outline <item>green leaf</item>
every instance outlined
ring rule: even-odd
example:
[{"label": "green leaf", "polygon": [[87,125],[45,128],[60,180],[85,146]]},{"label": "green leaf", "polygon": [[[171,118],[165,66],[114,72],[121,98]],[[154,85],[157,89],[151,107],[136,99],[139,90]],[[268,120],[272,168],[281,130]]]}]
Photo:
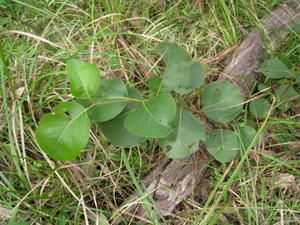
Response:
[{"label": "green leaf", "polygon": [[122,112],[125,107],[128,96],[127,90],[125,85],[120,78],[116,78],[109,80],[101,80],[99,89],[94,96],[90,99],[77,99],[75,100],[85,107],[92,107],[88,111],[89,118],[97,122],[102,122],[110,120],[115,117]]},{"label": "green leaf", "polygon": [[292,28],[294,28],[292,29],[298,33],[300,32],[300,23],[295,23],[296,24],[293,24]]},{"label": "green leaf", "polygon": [[149,89],[155,94],[158,93],[159,90],[161,85],[162,79],[162,78],[154,76],[150,78],[149,78],[147,82],[148,82]]},{"label": "green leaf", "polygon": [[171,90],[168,89],[162,82],[163,79],[159,77],[154,76],[150,78],[149,77],[148,82],[147,80],[149,88],[153,94],[156,95],[165,93],[169,93]]},{"label": "green leaf", "polygon": [[[144,98],[142,94],[137,88],[133,87],[129,88],[127,88],[128,96],[130,98],[135,99],[144,100]],[[140,102],[136,102],[132,101],[133,102],[128,102],[125,107],[124,111],[131,111],[137,109],[141,104]]]},{"label": "green leaf", "polygon": [[118,115],[118,116],[111,120],[100,124],[102,131],[105,137],[113,144],[119,147],[132,147],[137,145],[146,140],[146,138],[141,136],[139,136],[131,132],[127,129],[124,126],[124,122],[129,113],[130,112],[126,112]]},{"label": "green leaf", "polygon": [[186,61],[190,61],[191,59],[188,52],[183,48],[174,43],[161,43],[157,48],[157,49],[163,56],[163,58],[166,64],[170,64],[172,61],[180,59],[181,60]]},{"label": "green leaf", "polygon": [[98,89],[100,82],[100,72],[96,65],[84,62],[79,60],[74,59],[70,59],[72,60],[67,61],[66,66],[67,71],[70,82],[70,86],[72,95],[79,98],[90,98],[95,94]]},{"label": "green leaf", "polygon": [[256,135],[257,131],[252,127],[248,126],[243,126],[245,127],[241,127],[237,128],[237,131],[236,131],[239,135],[240,139],[242,143],[240,144],[245,148],[247,148],[251,143]]},{"label": "green leaf", "polygon": [[203,83],[205,76],[205,71],[204,67],[199,63],[201,62],[192,62],[191,64],[191,68],[190,81],[189,86],[187,88],[192,90],[197,88]]},{"label": "green leaf", "polygon": [[130,113],[126,119],[124,124],[127,129],[133,133],[143,136],[148,137],[157,138],[161,138],[169,135],[172,131],[170,124],[173,120],[176,114],[176,104],[173,98],[168,94],[160,94],[162,95],[155,96],[151,98],[134,111]]},{"label": "green leaf", "polygon": [[292,72],[284,63],[279,60],[275,59],[270,59],[261,64],[261,65],[257,71],[262,73],[266,76],[270,78],[276,78],[274,79],[283,78],[289,78],[292,76]]},{"label": "green leaf", "polygon": [[264,91],[262,92],[266,93],[271,93],[271,87],[270,89],[267,85],[263,84],[260,83],[260,85],[259,83],[257,87],[260,92]]},{"label": "green leaf", "polygon": [[43,151],[51,157],[57,160],[71,160],[78,156],[80,152],[84,147],[87,143],[89,138],[90,126],[89,119],[85,110],[80,104],[73,102],[64,102],[56,106],[55,110],[55,114],[45,114],[42,118],[36,131],[36,138],[39,145]]},{"label": "green leaf", "polygon": [[300,80],[300,71],[297,71],[295,77],[296,82],[298,82],[299,84]]},{"label": "green leaf", "polygon": [[292,69],[293,67],[293,65],[289,58],[283,53],[279,52],[274,52],[274,57],[275,55],[278,59],[279,60],[285,64],[288,68],[288,69]]},{"label": "green leaf", "polygon": [[287,84],[285,85],[281,85],[275,92],[276,98],[278,102],[283,102],[277,106],[279,109],[285,112],[286,111],[291,107],[291,101],[289,100],[293,99],[296,100],[298,94],[295,89],[291,86]]},{"label": "green leaf", "polygon": [[188,52],[184,49],[177,45],[173,43],[163,43],[158,48],[161,54],[163,54],[163,58],[167,66],[166,72],[163,77],[163,83],[164,89],[170,90],[183,94],[188,93],[199,86],[203,81],[205,76],[205,72],[203,66],[198,62],[192,62]]},{"label": "green leaf", "polygon": [[258,98],[250,102],[250,106],[249,108],[251,113],[256,117],[265,117],[268,113],[271,107],[270,103],[267,100],[267,99],[260,97],[262,98]]},{"label": "green leaf", "polygon": [[241,92],[239,88],[233,84],[227,81],[216,81],[207,85],[204,90],[202,94],[202,102],[203,110],[206,116],[211,119],[221,123],[227,123],[235,118],[239,114],[242,109],[243,97]]},{"label": "green leaf", "polygon": [[214,156],[215,159],[222,163],[225,163],[230,161],[237,155],[240,148],[240,143],[238,137],[235,132],[228,130],[219,129],[215,129],[210,133],[205,145],[209,153]]},{"label": "green leaf", "polygon": [[172,158],[182,158],[187,156],[195,152],[198,148],[198,143],[200,140],[205,141],[206,137],[205,129],[201,121],[195,117],[194,117],[192,113],[181,108],[177,113],[177,115],[173,123],[174,129],[172,133],[166,138],[160,139],[159,143],[161,147],[165,150],[170,149],[166,153],[167,157]]}]

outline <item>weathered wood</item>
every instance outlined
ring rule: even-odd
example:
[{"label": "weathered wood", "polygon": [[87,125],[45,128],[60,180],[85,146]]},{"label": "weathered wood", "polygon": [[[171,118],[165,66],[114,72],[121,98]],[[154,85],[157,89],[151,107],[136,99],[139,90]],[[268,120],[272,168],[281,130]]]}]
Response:
[{"label": "weathered wood", "polygon": [[[260,64],[262,59],[260,57],[263,52],[263,47],[266,43],[262,42],[262,35],[266,35],[268,38],[267,42],[273,42],[281,35],[285,33],[283,29],[288,29],[295,19],[300,18],[300,0],[291,0],[283,2],[280,6],[270,13],[270,15],[264,20],[264,24],[262,29],[254,29],[245,40],[241,43],[229,64],[226,67],[220,77],[220,80],[226,80],[230,81],[234,83],[240,87],[245,96],[249,95],[253,82],[249,78],[253,79],[257,79],[257,75],[255,71]],[[275,30],[271,28],[277,28]],[[247,79],[243,79],[244,76]],[[282,29],[281,31],[277,29]]]},{"label": "weathered wood", "polygon": [[[160,215],[170,215],[175,208],[183,199],[192,194],[195,188],[201,181],[207,171],[206,164],[211,158],[207,153],[203,145],[201,143],[197,152],[183,159],[164,159],[146,178],[143,183],[148,193],[150,192],[160,211]],[[256,79],[257,75],[255,72],[261,62],[260,56],[263,50],[262,31],[255,28],[244,41],[240,45],[229,64],[228,64],[220,77],[221,80],[228,80],[240,87],[245,96],[249,94],[252,83],[248,80],[241,79],[241,76]],[[281,33],[270,28],[288,28],[294,22],[295,18],[299,18],[300,8],[300,0],[285,1],[276,8],[264,21],[264,30],[270,41],[275,41]],[[123,214],[134,214],[141,218],[147,218],[147,214],[141,205],[132,205],[124,210]],[[210,129],[209,123],[207,123],[207,129]],[[137,198],[135,193],[132,198]]]}]

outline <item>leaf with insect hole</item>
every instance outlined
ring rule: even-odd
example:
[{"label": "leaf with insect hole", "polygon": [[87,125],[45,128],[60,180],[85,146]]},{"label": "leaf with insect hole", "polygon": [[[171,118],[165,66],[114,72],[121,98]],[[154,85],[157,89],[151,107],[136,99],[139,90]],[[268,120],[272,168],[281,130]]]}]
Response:
[{"label": "leaf with insect hole", "polygon": [[204,89],[202,95],[202,101],[203,111],[207,117],[218,122],[223,123],[227,123],[232,120],[241,112],[243,105],[242,106],[243,101],[243,97],[241,92],[239,88],[233,84],[227,81],[216,81],[207,85]]}]

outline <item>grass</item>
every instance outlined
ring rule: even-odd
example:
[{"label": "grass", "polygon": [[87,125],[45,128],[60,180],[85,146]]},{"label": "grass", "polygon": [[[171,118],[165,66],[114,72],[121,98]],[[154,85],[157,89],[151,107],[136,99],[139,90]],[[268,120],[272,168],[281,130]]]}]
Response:
[{"label": "grass", "polygon": [[[158,224],[190,224],[200,221],[205,224],[298,224],[300,211],[299,196],[299,148],[296,144],[299,139],[299,113],[296,109],[283,113],[276,110],[263,121],[256,121],[246,110],[243,117],[255,125],[259,133],[268,130],[267,137],[254,149],[245,149],[240,159],[224,165],[214,162],[208,164],[212,171],[205,184],[200,184],[194,196],[184,200],[172,215],[165,218],[163,222],[158,219],[150,206],[155,204],[144,192],[141,181],[159,162],[164,156],[155,142],[149,142],[140,147],[123,150],[110,145],[94,124],[89,144],[77,160],[66,162],[59,162],[49,159],[38,147],[34,135],[34,131],[43,113],[52,112],[57,102],[70,100],[64,65],[67,59],[74,57],[94,63],[101,69],[104,77],[121,77],[130,85],[145,89],[148,74],[160,76],[164,68],[157,62],[158,56],[154,48],[162,41],[173,41],[185,47],[192,55],[195,60],[213,60],[217,54],[228,49],[245,38],[252,28],[261,26],[261,20],[278,1],[265,0],[247,1],[207,1],[202,12],[193,1],[184,0],[176,1],[143,0],[139,1],[92,1],[37,1],[1,0],[0,5],[0,78],[1,82],[0,103],[0,224],[106,224],[118,219],[125,224],[139,224],[135,218],[125,218],[122,214],[130,202],[125,203],[130,194],[137,190],[141,201],[149,206],[147,211],[151,215],[149,223]],[[288,37],[280,41],[280,50],[295,64],[299,66],[299,36],[292,32]],[[226,64],[229,53],[222,58],[209,64],[207,81],[216,79]],[[259,81],[269,86],[274,85],[270,80]],[[268,57],[274,53],[274,49],[268,49]],[[237,125],[246,123],[245,119],[236,122]]]}]

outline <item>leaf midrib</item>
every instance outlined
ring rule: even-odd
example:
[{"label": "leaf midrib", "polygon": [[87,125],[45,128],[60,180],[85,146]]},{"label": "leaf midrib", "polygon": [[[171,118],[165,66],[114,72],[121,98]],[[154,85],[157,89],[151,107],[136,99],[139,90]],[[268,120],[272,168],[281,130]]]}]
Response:
[{"label": "leaf midrib", "polygon": [[[90,106],[86,108],[83,108],[85,109],[81,111],[83,112],[78,113],[68,124],[62,132],[60,136],[58,138],[55,144],[54,149],[56,149],[57,145],[60,141],[62,137],[65,133],[68,128],[69,130],[69,128],[73,122],[77,119],[84,113],[85,113],[91,108],[97,105],[103,104],[107,104],[112,103],[114,102],[105,103],[107,102],[100,102],[102,103],[97,103],[93,104]],[[136,100],[138,99],[134,99],[128,98],[128,100]],[[118,102],[123,102],[121,101],[115,101]]]}]

